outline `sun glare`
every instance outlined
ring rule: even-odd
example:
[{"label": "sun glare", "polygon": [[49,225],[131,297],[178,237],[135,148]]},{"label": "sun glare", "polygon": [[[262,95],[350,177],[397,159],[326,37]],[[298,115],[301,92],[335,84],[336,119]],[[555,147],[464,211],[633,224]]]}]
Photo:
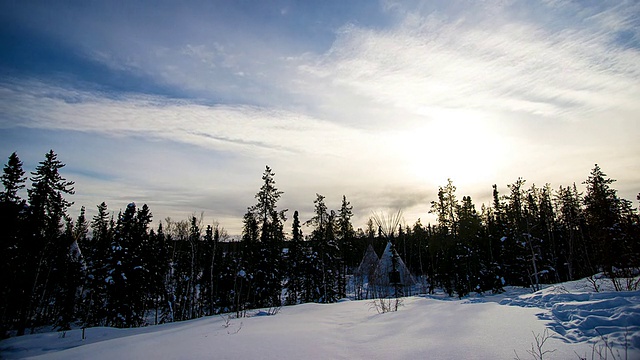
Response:
[{"label": "sun glare", "polygon": [[505,141],[501,139],[489,122],[482,118],[456,113],[433,120],[421,127],[408,130],[399,140],[398,146],[408,174],[420,182],[444,184],[449,177],[457,184],[470,184],[487,181],[498,172],[504,160],[504,155],[507,148]]}]

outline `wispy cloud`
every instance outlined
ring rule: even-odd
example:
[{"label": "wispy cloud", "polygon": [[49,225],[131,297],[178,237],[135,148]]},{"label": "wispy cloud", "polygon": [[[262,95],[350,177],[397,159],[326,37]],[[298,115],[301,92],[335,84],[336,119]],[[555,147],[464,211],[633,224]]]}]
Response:
[{"label": "wispy cloud", "polygon": [[[59,21],[40,25],[48,7],[11,15],[76,50],[74,56],[107,69],[114,78],[129,78],[168,89],[162,96],[137,83],[128,91],[114,91],[80,73],[6,76],[0,83],[0,129],[29,128],[140,142],[160,154],[161,144],[176,144],[175,154],[161,153],[183,167],[181,171],[215,179],[214,173],[197,170],[206,155],[234,159],[215,164],[229,179],[217,178],[210,187],[204,180],[190,180],[174,188],[179,176],[151,166],[147,174],[124,175],[146,160],[137,159],[124,169],[112,168],[135,196],[163,198],[161,206],[187,198],[182,211],[192,204],[217,203],[220,209],[242,201],[244,205],[226,215],[229,219],[252,203],[255,184],[242,177],[258,177],[265,163],[273,166],[287,195],[283,206],[310,212],[315,191],[337,199],[345,193],[362,212],[362,222],[373,209],[404,207],[407,219],[424,217],[431,195],[451,177],[460,190],[480,198],[488,194],[491,183],[506,184],[521,176],[537,182],[580,181],[593,163],[605,161],[614,178],[640,185],[638,115],[640,107],[640,6],[636,1],[586,3],[581,2],[471,1],[385,1],[380,8],[359,17],[352,11],[336,19],[324,19],[299,6],[277,6],[259,17],[203,5],[202,12],[165,5],[149,10],[149,20],[142,21],[134,14],[145,13],[107,6],[103,18],[75,7],[60,11],[78,20],[73,29]],[[136,188],[134,178],[151,174],[154,179]],[[90,191],[98,194],[104,180],[93,180]],[[198,153],[197,160],[189,159],[188,151]],[[160,155],[150,154],[151,161],[158,161]]]},{"label": "wispy cloud", "polygon": [[35,81],[19,84],[0,84],[0,90],[5,100],[0,105],[0,112],[3,116],[0,125],[6,127],[20,126],[34,128],[98,132],[113,135],[142,135],[166,139],[222,150],[252,152],[256,156],[262,151],[323,155],[341,155],[340,144],[348,140],[354,144],[368,141],[351,129],[306,115],[283,110],[244,105],[203,105],[192,102],[151,96],[129,96],[115,99],[103,94],[63,88]]},{"label": "wispy cloud", "polygon": [[640,94],[637,85],[640,81],[640,56],[638,49],[621,46],[616,41],[616,34],[611,32],[611,27],[627,29],[631,21],[607,20],[605,25],[593,20],[591,27],[567,25],[564,29],[550,29],[532,19],[495,24],[493,18],[472,22],[462,18],[450,19],[435,13],[427,14],[411,13],[392,29],[368,29],[351,25],[343,28],[330,52],[315,64],[300,66],[310,76],[325,79],[325,83],[367,97],[373,102],[411,113],[428,117],[434,109],[471,109],[496,113],[521,113],[554,118],[560,120],[575,120],[589,113],[606,111],[611,109],[626,110],[637,109],[636,99]]}]

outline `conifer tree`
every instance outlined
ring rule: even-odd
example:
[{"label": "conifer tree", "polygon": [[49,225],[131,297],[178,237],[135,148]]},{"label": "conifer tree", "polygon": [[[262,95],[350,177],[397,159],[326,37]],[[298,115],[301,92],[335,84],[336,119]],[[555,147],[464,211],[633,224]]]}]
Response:
[{"label": "conifer tree", "polygon": [[430,249],[432,249],[430,262],[433,267],[434,279],[435,284],[442,287],[451,297],[455,291],[456,277],[453,258],[455,257],[456,242],[458,241],[458,230],[459,225],[457,208],[458,210],[459,205],[455,195],[456,188],[449,178],[448,183],[445,187],[439,187],[438,196],[438,201],[431,201],[431,208],[430,213],[435,213],[437,217],[437,227],[429,245]]},{"label": "conifer tree", "polygon": [[551,185],[547,183],[541,188],[537,199],[539,211],[538,223],[534,225],[539,229],[540,237],[543,241],[541,247],[542,264],[544,268],[543,271],[548,271],[551,275],[547,277],[547,281],[561,282],[565,273],[563,267],[564,262],[560,259],[561,249],[560,239],[558,238],[557,217],[552,200],[552,194]]},{"label": "conifer tree", "polygon": [[286,304],[291,305],[297,304],[302,298],[303,290],[303,284],[305,281],[306,276],[305,271],[305,246],[300,223],[298,211],[295,211],[293,216],[292,231],[292,240],[289,242],[287,258],[287,282],[286,287],[287,289]]},{"label": "conifer tree", "polygon": [[341,253],[341,259],[339,279],[339,292],[338,296],[342,298],[346,296],[347,273],[349,272],[349,265],[357,267],[357,263],[349,264],[348,261],[352,257],[348,256],[353,252],[353,242],[355,234],[351,220],[353,213],[353,207],[347,200],[345,195],[343,195],[342,200],[341,207],[337,215],[337,237]]},{"label": "conifer tree", "polygon": [[411,234],[410,239],[412,239],[412,244],[410,247],[410,254],[414,254],[417,258],[417,267],[413,269],[416,274],[420,274],[422,277],[422,282],[423,289],[427,290],[427,283],[429,283],[429,293],[433,293],[433,274],[430,270],[431,268],[429,265],[428,261],[431,249],[429,248],[428,241],[428,234],[427,229],[424,228],[420,219],[418,219],[411,230]]},{"label": "conifer tree", "polygon": [[219,262],[221,261],[219,253],[220,248],[219,244],[221,235],[221,231],[217,223],[214,227],[207,225],[200,253],[202,274],[199,286],[201,296],[202,308],[202,314],[211,315],[217,313],[216,306],[218,302],[217,297],[217,291],[216,291],[220,273]]},{"label": "conifer tree", "polygon": [[252,213],[260,230],[260,243],[258,244],[257,257],[253,274],[253,282],[252,286],[254,294],[255,306],[260,307],[281,307],[281,295],[284,278],[284,272],[282,266],[282,249],[284,238],[283,223],[286,219],[285,214],[287,210],[277,211],[277,203],[283,193],[275,187],[274,173],[267,165],[262,178],[263,184],[256,195],[257,203],[249,209]]},{"label": "conifer tree", "polygon": [[28,270],[25,266],[22,257],[26,245],[24,241],[24,230],[26,211],[25,201],[19,197],[18,191],[25,187],[24,183],[26,179],[22,163],[15,152],[10,155],[1,177],[4,191],[0,193],[0,237],[0,273],[4,274],[0,278],[0,337],[4,337],[5,332],[12,327],[17,314],[24,310],[22,305],[25,299],[21,295],[21,289],[27,281],[26,274]]},{"label": "conifer tree", "polygon": [[86,282],[86,289],[83,300],[84,314],[83,325],[88,327],[93,326],[101,326],[105,325],[107,314],[106,310],[107,304],[107,278],[108,266],[107,261],[109,257],[115,229],[115,223],[113,219],[109,214],[106,203],[102,202],[97,208],[98,212],[92,219],[90,226],[91,227],[92,235],[87,241],[84,252],[87,269]]},{"label": "conifer tree", "polygon": [[503,238],[503,250],[502,259],[504,266],[504,272],[507,283],[511,285],[526,286],[532,284],[530,276],[533,272],[528,264],[531,264],[531,252],[526,248],[529,240],[528,236],[524,205],[525,192],[524,189],[525,180],[519,177],[515,183],[508,185],[510,192],[506,198],[507,202],[505,205],[506,234]]},{"label": "conifer tree", "polygon": [[500,236],[497,233],[497,218],[492,207],[488,207],[483,204],[481,208],[481,222],[479,251],[479,256],[481,260],[480,277],[483,291],[490,291],[494,293],[501,293],[503,289],[500,258],[501,246]]},{"label": "conifer tree", "polygon": [[316,194],[314,217],[313,217],[305,223],[314,227],[311,236],[314,243],[317,263],[316,268],[313,272],[317,274],[316,278],[320,283],[317,285],[319,298],[313,300],[327,303],[337,301],[340,294],[338,285],[340,266],[340,250],[335,235],[336,231],[335,227],[336,215],[334,211],[329,212],[324,201],[325,197],[319,194]]},{"label": "conifer tree", "polygon": [[191,242],[189,239],[193,232],[191,228],[191,220],[177,221],[172,221],[167,217],[167,243],[171,244],[170,269],[170,274],[167,287],[169,306],[170,306],[168,319],[171,321],[179,321],[189,319],[190,307],[190,297],[192,265],[192,255],[194,250]]},{"label": "conifer tree", "polygon": [[255,263],[259,254],[259,246],[258,242],[259,236],[259,227],[255,216],[250,207],[245,214],[243,220],[243,227],[241,252],[238,257],[231,262],[233,269],[232,274],[234,281],[233,293],[234,295],[233,306],[237,314],[241,313],[248,307],[253,306],[252,286]]},{"label": "conifer tree", "polygon": [[492,184],[492,206],[486,213],[486,229],[488,240],[489,256],[491,259],[491,267],[490,272],[496,275],[487,282],[492,284],[492,292],[497,293],[502,292],[505,284],[504,271],[504,255],[507,253],[505,244],[507,231],[507,225],[505,211],[505,206],[502,201],[496,184]]},{"label": "conifer tree", "polygon": [[565,187],[560,186],[557,192],[555,200],[558,208],[558,223],[560,235],[563,245],[561,249],[561,255],[566,266],[567,270],[567,280],[573,280],[579,277],[589,275],[595,272],[591,265],[583,235],[583,226],[584,224],[581,205],[582,200],[574,182],[573,187]]},{"label": "conifer tree", "polygon": [[53,296],[57,310],[57,317],[55,320],[55,326],[58,330],[65,331],[71,329],[71,325],[77,322],[78,318],[81,298],[82,286],[84,282],[85,269],[84,262],[79,244],[86,240],[88,228],[84,214],[85,210],[83,206],[74,226],[70,218],[67,218],[65,234],[63,238],[69,250],[65,253],[60,253],[61,258],[57,261],[59,268],[56,269],[59,274],[59,281]]},{"label": "conifer tree", "polygon": [[149,237],[149,246],[150,260],[148,266],[150,279],[149,284],[149,296],[151,305],[154,310],[154,324],[170,321],[170,316],[168,292],[166,288],[170,285],[169,272],[171,247],[167,240],[162,223],[160,223],[156,232],[151,231]]},{"label": "conifer tree", "polygon": [[3,169],[3,173],[1,177],[2,183],[4,187],[4,191],[0,195],[0,202],[7,203],[20,204],[22,201],[18,194],[18,192],[26,186],[24,184],[26,180],[25,173],[23,169],[23,163],[15,152],[10,155],[7,163]]},{"label": "conifer tree", "polygon": [[480,292],[484,290],[481,278],[482,260],[480,256],[479,246],[480,242],[480,220],[470,196],[464,196],[461,204],[458,208],[457,213],[459,234],[456,240],[454,253],[455,258],[454,260],[455,284],[456,292],[460,298],[474,291]]},{"label": "conifer tree", "polygon": [[[29,295],[25,302],[28,307],[27,316],[24,320],[29,320],[32,326],[49,322],[57,316],[54,302],[52,298],[55,288],[60,284],[61,270],[66,265],[62,263],[70,249],[64,239],[63,227],[66,214],[66,210],[73,204],[64,198],[65,194],[72,195],[74,182],[65,180],[58,171],[66,165],[57,159],[57,155],[51,150],[46,154],[45,158],[31,175],[32,187],[28,189],[29,201],[29,223],[31,228],[29,244],[25,246],[25,264],[31,275],[23,292]],[[19,328],[18,332],[23,334],[25,322]]]},{"label": "conifer tree", "polygon": [[135,327],[143,324],[148,282],[147,275],[147,258],[144,253],[145,244],[148,240],[148,226],[151,220],[151,214],[146,204],[138,211],[135,204],[130,202],[124,213],[119,214],[111,247],[111,253],[107,264],[108,272],[107,285],[108,301],[110,313],[108,317],[108,324],[117,327]]},{"label": "conifer tree", "polygon": [[586,185],[586,193],[583,199],[584,207],[584,212],[591,248],[593,252],[594,260],[608,276],[615,277],[615,268],[623,268],[619,262],[622,258],[622,251],[624,247],[622,243],[622,236],[619,225],[620,221],[620,200],[617,196],[617,191],[609,186],[616,180],[608,178],[598,165],[596,164],[584,184]]}]

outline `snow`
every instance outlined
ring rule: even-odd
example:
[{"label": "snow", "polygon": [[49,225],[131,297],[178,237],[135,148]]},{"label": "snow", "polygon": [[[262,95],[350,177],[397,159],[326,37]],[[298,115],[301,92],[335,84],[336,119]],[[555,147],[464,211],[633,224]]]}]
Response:
[{"label": "snow", "polygon": [[538,315],[542,320],[546,320],[549,327],[555,331],[557,337],[571,343],[605,339],[613,343],[622,344],[626,343],[635,349],[640,350],[640,291],[620,292],[611,291],[597,292],[575,292],[575,283],[574,281],[573,292],[569,292],[566,287],[550,287],[532,294],[520,296],[514,299],[503,299],[500,304],[525,307],[535,307],[548,310]]},{"label": "snow", "polygon": [[403,298],[402,305],[397,312],[378,314],[372,306],[372,300],[346,301],[333,304],[307,304],[285,307],[275,316],[256,310],[247,317],[238,319],[230,315],[209,317],[183,322],[134,329],[86,328],[86,341],[81,339],[82,329],[58,333],[45,333],[12,338],[0,342],[0,359],[14,359],[30,357],[52,359],[104,359],[127,358],[182,359],[301,359],[423,359],[513,359],[516,354],[522,359],[532,358],[527,352],[535,340],[533,336],[543,334],[547,328],[550,336],[544,349],[557,351],[546,355],[545,359],[576,359],[578,355],[590,358],[594,347],[604,346],[604,338],[624,357],[624,340],[629,342],[628,359],[640,359],[640,292],[588,292],[586,280],[549,287],[532,294],[526,289],[508,287],[506,293],[499,295],[476,295],[459,300],[441,294]]}]

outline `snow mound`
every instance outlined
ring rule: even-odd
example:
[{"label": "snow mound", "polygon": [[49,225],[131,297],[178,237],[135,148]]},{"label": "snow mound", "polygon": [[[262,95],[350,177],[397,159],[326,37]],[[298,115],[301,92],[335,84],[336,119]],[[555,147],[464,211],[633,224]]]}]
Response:
[{"label": "snow mound", "polygon": [[540,319],[548,321],[547,326],[554,330],[559,338],[570,343],[607,341],[611,346],[623,348],[627,346],[631,349],[640,350],[640,291],[622,292],[574,293],[564,293],[556,288],[550,288],[530,294],[516,297],[503,299],[500,304],[505,305],[540,308],[546,311],[537,315]]}]

